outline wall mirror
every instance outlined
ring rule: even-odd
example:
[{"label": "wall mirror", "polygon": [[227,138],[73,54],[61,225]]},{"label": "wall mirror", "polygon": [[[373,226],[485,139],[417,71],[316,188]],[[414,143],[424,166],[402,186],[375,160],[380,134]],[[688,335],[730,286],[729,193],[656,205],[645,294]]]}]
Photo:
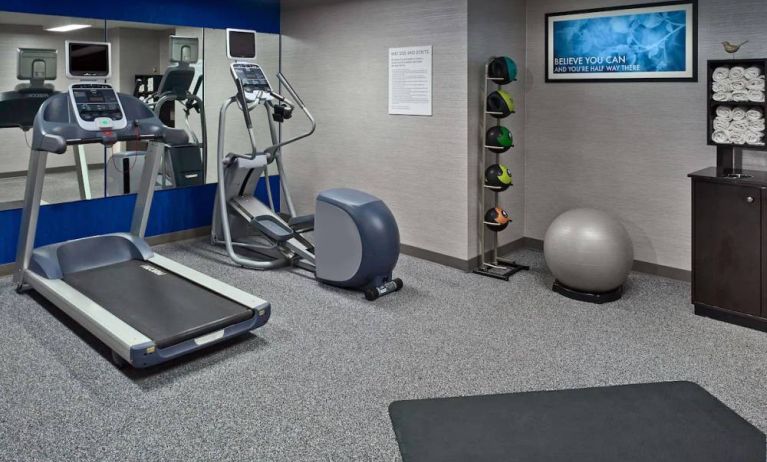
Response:
[{"label": "wall mirror", "polygon": [[[0,12],[0,210],[20,207],[23,198],[30,151],[31,131],[27,130],[40,104],[54,91],[65,91],[70,83],[65,74],[65,40],[94,41],[103,41],[105,37],[105,20]],[[50,156],[47,176],[43,192],[43,203],[53,203],[104,197],[104,147],[95,145],[75,147],[63,155]],[[28,53],[19,53],[20,48]]]},{"label": "wall mirror", "polygon": [[[157,189],[193,186],[217,181],[217,156],[219,111],[224,101],[235,93],[226,51],[226,34],[224,29],[217,29],[5,12],[0,12],[0,100],[13,98],[18,86],[29,87],[33,85],[31,79],[18,79],[19,49],[33,49],[51,53],[55,58],[55,73],[51,68],[43,81],[35,80],[34,85],[44,85],[52,91],[64,91],[71,82],[65,75],[64,41],[109,41],[112,45],[112,75],[109,81],[119,92],[133,95],[145,100],[167,125],[186,129],[190,135],[190,145],[172,150],[166,149],[161,170],[156,179]],[[108,148],[98,145],[88,145],[62,155],[50,156],[43,194],[44,203],[58,203],[134,193],[137,188],[147,147],[145,143],[127,142]],[[30,131],[24,131],[6,102],[0,122],[0,210],[20,207],[23,199],[29,156]],[[258,33],[258,60],[273,86],[280,91],[276,75],[280,69],[280,34]],[[224,143],[225,152],[250,152],[250,145],[243,119],[232,110],[227,126]],[[260,149],[272,143],[266,114],[256,109],[253,117],[257,145]]]},{"label": "wall mirror", "polygon": [[[203,29],[199,28],[116,21],[107,21],[106,30],[107,40],[112,44],[114,69],[111,82],[119,92],[133,95],[145,101],[166,125],[185,129],[189,135],[189,145],[165,149],[160,170],[156,180],[157,189],[195,186],[205,184],[208,151],[204,85],[206,80],[204,73],[205,38]],[[105,167],[106,175],[106,195],[111,196],[134,193],[138,188],[148,143],[138,142],[119,143],[108,150]]]}]

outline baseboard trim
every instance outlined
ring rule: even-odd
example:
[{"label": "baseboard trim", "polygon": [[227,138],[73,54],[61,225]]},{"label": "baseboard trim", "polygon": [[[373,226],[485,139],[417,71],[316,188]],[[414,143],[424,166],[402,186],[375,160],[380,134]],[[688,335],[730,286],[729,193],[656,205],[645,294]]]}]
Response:
[{"label": "baseboard trim", "polygon": [[[170,233],[149,237],[145,239],[151,246],[192,239],[194,239],[205,236],[210,235],[210,226],[204,227]],[[15,262],[0,265],[0,276],[7,276],[12,274],[15,267]]]},{"label": "baseboard trim", "polygon": [[692,273],[691,271],[665,266],[642,261],[634,261],[633,270],[638,272],[655,275],[671,279],[687,282],[692,282]]},{"label": "baseboard trim", "polygon": [[[664,277],[671,279],[687,282],[691,282],[692,278],[691,271],[681,269],[657,264],[643,261],[635,260],[633,264],[632,270],[638,272]],[[526,237],[522,239],[524,242],[524,247],[535,250],[543,251],[543,240]]]},{"label": "baseboard trim", "polygon": [[[413,246],[401,244],[401,253],[407,255],[436,263],[468,272],[476,268],[479,262],[479,256],[469,260],[465,260]],[[634,261],[633,270],[639,272],[687,282],[691,282],[691,271],[640,261]],[[209,235],[210,226],[149,237],[146,241],[151,245],[158,245],[197,238]],[[503,255],[521,249],[528,249],[542,251],[543,247],[543,240],[525,237],[499,247],[499,254]],[[0,276],[6,276],[12,274],[15,263],[0,264]],[[489,251],[485,258],[489,258],[493,255]]]},{"label": "baseboard trim", "polygon": [[203,227],[154,236],[146,238],[146,241],[152,246],[198,238],[210,235],[211,227],[207,226]]},{"label": "baseboard trim", "polygon": [[429,261],[468,272],[470,269],[469,262],[458,258],[435,252],[417,247],[404,244],[400,244],[400,250],[402,254]]},{"label": "baseboard trim", "polygon": [[[471,271],[479,265],[480,257],[478,256],[468,260],[463,260],[459,258],[450,256],[436,252],[405,244],[401,244],[401,253],[407,255],[422,259],[467,272]],[[499,247],[499,254],[506,254],[524,248],[524,239],[519,239]],[[487,252],[486,257],[488,259],[492,257],[492,252]]]},{"label": "baseboard trim", "polygon": [[[480,260],[479,256],[466,260],[423,249],[413,246],[401,244],[401,253],[468,272],[477,267]],[[649,274],[686,282],[690,282],[692,278],[691,271],[635,260],[633,266],[633,271]],[[529,249],[543,252],[543,241],[539,239],[524,237],[499,247],[499,254],[503,255],[521,249]],[[486,258],[492,258],[492,252],[487,252]]]}]

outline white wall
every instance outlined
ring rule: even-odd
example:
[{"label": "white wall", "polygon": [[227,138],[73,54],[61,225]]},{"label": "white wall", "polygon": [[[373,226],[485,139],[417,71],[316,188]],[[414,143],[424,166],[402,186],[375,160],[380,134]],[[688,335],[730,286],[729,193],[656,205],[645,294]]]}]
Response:
[{"label": "white wall", "polygon": [[[559,213],[574,207],[593,207],[603,209],[618,216],[627,227],[634,242],[636,259],[681,269],[690,269],[691,239],[691,200],[688,173],[715,164],[715,148],[706,145],[706,59],[727,59],[720,42],[724,40],[737,41],[751,40],[737,57],[763,57],[767,55],[767,6],[764,0],[699,0],[699,83],[631,83],[545,84],[544,79],[544,13],[637,3],[633,0],[539,0],[527,2],[527,111],[525,236],[541,239],[550,223]],[[764,154],[756,154],[749,163],[763,163]]]},{"label": "white wall", "polygon": [[[317,118],[318,128],[314,136],[285,150],[285,160],[297,207],[303,212],[312,212],[314,198],[319,191],[334,187],[350,187],[367,191],[383,199],[393,211],[399,224],[402,243],[464,260],[469,258],[468,242],[467,121],[467,0],[363,0],[307,2],[296,0],[283,2],[282,21],[283,45],[283,70]],[[434,104],[432,117],[388,116],[388,47],[433,45]],[[285,124],[288,136],[304,129],[305,124],[294,122]]]}]

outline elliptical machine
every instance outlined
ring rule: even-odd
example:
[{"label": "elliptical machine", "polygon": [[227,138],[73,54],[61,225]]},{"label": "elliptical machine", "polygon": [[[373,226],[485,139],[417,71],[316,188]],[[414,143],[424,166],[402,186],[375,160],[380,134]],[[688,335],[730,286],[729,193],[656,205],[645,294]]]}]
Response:
[{"label": "elliptical machine", "polygon": [[[403,288],[403,281],[391,276],[399,256],[400,245],[398,228],[393,215],[383,201],[369,194],[351,189],[334,189],[322,192],[316,198],[316,215],[297,216],[289,190],[287,178],[281,156],[281,148],[314,134],[316,122],[302,100],[281,72],[277,76],[281,84],[289,93],[294,102],[274,91],[260,66],[250,61],[256,58],[256,32],[227,29],[227,47],[231,73],[238,92],[222,105],[219,116],[218,159],[218,190],[211,234],[211,243],[225,246],[229,257],[238,265],[252,269],[267,270],[291,265],[313,272],[320,282],[340,287],[362,290],[369,301]],[[248,153],[224,153],[227,111],[235,102],[244,118],[252,150]],[[310,131],[281,142],[276,125],[291,118],[298,106],[311,123]],[[258,151],[251,114],[258,107],[263,107],[268,118],[272,145]],[[269,182],[268,167],[271,163],[276,165],[288,214],[278,214]],[[261,178],[265,179],[269,205],[264,204],[253,195]],[[252,252],[257,258],[244,255],[236,249]],[[313,243],[303,235],[313,231]]]},{"label": "elliptical machine", "polygon": [[[185,129],[190,136],[190,143],[182,146],[167,146],[163,159],[162,172],[162,188],[192,186],[204,184],[206,167],[206,157],[207,135],[204,103],[197,93],[202,82],[200,77],[197,81],[194,91],[191,91],[197,71],[191,64],[198,62],[199,48],[199,40],[195,37],[184,37],[172,35],[169,40],[171,66],[166,69],[158,89],[149,104],[159,118],[164,106],[169,103],[178,102],[183,105]],[[199,116],[202,139],[199,139],[189,123],[189,117],[193,109]]]},{"label": "elliptical machine", "polygon": [[[195,186],[204,184],[207,165],[206,149],[207,145],[207,127],[203,100],[198,94],[202,84],[202,74],[195,80],[197,72],[193,64],[197,63],[199,55],[199,39],[195,37],[186,37],[171,35],[169,39],[170,66],[165,70],[156,92],[142,99],[167,126],[174,126],[174,121],[167,118],[163,109],[169,104],[179,103],[184,113],[184,129],[189,137],[189,142],[183,145],[165,146],[157,187],[163,189],[169,188]],[[111,194],[130,194],[138,189],[138,176],[131,175],[132,171],[141,171],[146,153],[141,151],[126,151],[114,154],[107,165]],[[190,126],[190,115],[193,110],[199,115],[201,139]],[[137,86],[133,96],[139,97]]]}]

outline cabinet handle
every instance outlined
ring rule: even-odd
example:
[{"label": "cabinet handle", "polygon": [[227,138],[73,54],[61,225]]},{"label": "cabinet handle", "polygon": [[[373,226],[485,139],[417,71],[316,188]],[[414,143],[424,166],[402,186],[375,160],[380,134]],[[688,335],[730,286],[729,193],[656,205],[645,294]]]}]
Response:
[{"label": "cabinet handle", "polygon": [[746,199],[747,203],[749,203],[750,204],[755,202],[755,201],[754,197],[750,196],[749,195]]}]

